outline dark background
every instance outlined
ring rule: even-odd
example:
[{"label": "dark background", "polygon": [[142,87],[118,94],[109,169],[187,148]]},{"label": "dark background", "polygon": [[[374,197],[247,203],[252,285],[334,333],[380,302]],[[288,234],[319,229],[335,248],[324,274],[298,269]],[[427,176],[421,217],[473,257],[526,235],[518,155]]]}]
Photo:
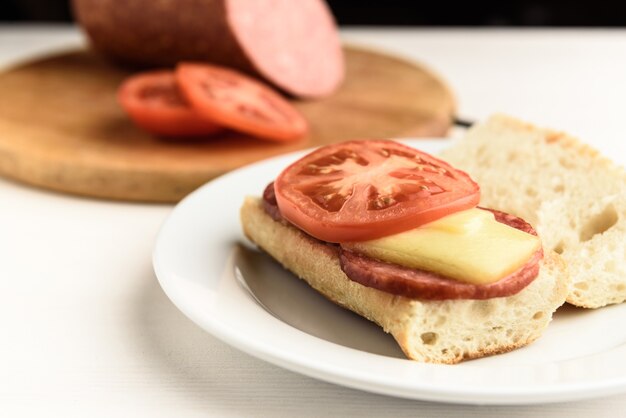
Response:
[{"label": "dark background", "polygon": [[[432,0],[428,1],[409,0],[327,0],[341,25],[399,25],[448,26],[596,26],[605,27],[626,26],[626,1],[611,1],[607,0],[578,2],[572,1],[465,1],[459,4],[451,1]],[[40,22],[71,21],[71,15],[67,0],[0,0],[0,21],[27,21]],[[130,0],[118,0],[122,2]]]}]

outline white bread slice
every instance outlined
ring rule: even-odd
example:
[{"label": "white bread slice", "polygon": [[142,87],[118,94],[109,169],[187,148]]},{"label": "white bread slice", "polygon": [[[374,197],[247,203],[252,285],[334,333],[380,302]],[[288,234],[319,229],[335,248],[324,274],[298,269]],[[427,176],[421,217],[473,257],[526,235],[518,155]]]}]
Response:
[{"label": "white bread slice", "polygon": [[464,139],[442,153],[442,157],[456,167],[467,171],[481,187],[481,205],[511,213],[525,219],[535,227],[547,248],[560,253],[567,264],[572,277],[567,302],[581,307],[594,308],[626,301],[626,171],[599,154],[596,150],[563,133],[539,128],[507,116],[494,115],[487,122],[473,126]]},{"label": "white bread slice", "polygon": [[241,219],[245,235],[285,267],[332,301],[363,316],[379,325],[396,339],[407,357],[424,362],[453,364],[463,360],[506,352],[526,345],[538,338],[551,320],[553,312],[564,302],[567,289],[567,272],[564,264],[557,254],[548,251],[543,261],[539,276],[527,287],[517,294],[509,297],[479,300],[419,301],[397,296],[362,285],[349,279],[341,270],[338,258],[334,250],[305,234],[296,228],[273,220],[263,209],[261,199],[248,197],[241,208]]}]

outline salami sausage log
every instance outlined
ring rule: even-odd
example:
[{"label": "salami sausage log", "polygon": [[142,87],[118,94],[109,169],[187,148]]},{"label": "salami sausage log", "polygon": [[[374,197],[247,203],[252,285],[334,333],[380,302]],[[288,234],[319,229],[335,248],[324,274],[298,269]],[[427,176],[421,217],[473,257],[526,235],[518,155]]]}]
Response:
[{"label": "salami sausage log", "polygon": [[234,68],[262,78],[288,93],[302,97],[323,97],[333,92],[343,79],[344,71],[343,55],[334,19],[323,0],[131,0],[121,2],[117,0],[73,0],[74,14],[89,36],[94,47],[109,57],[122,62],[144,66],[168,66],[183,60],[206,61]]}]

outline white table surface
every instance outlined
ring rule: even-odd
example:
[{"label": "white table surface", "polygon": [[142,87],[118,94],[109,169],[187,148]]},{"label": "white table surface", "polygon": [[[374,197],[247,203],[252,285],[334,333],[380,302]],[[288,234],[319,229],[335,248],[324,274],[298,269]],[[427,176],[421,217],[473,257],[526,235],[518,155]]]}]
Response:
[{"label": "white table surface", "polygon": [[[168,300],[158,286],[151,264],[151,253],[158,229],[173,206],[117,203],[66,196],[0,179],[0,417],[34,416],[277,417],[359,416],[422,417],[577,417],[626,416],[626,394],[584,402],[526,407],[488,407],[447,405],[396,399],[347,389],[295,374],[248,356],[215,339],[187,320]],[[626,164],[626,31],[464,30],[385,30],[351,29],[343,32],[347,41],[387,49],[423,62],[440,73],[457,92],[461,116],[479,119],[499,110],[577,135]],[[36,54],[85,44],[81,34],[71,26],[0,26],[0,67]]]}]

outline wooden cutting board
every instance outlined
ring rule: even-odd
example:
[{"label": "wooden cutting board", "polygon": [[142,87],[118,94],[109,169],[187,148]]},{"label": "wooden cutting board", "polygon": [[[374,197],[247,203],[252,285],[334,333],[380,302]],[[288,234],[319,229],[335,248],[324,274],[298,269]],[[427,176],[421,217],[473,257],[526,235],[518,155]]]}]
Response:
[{"label": "wooden cutting board", "polygon": [[455,108],[453,94],[441,80],[422,66],[380,53],[346,47],[347,73],[345,82],[336,94],[323,100],[294,103],[310,122],[311,132],[305,140],[290,144],[275,144],[232,132],[217,137],[192,140],[163,140],[142,132],[131,123],[117,104],[115,96],[117,87],[128,72],[112,65],[89,51],[75,51],[48,57],[18,66],[0,74],[0,174],[34,185],[54,190],[88,196],[134,201],[175,202],[205,182],[223,173],[254,161],[294,150],[355,138],[425,136],[442,136],[450,126]]}]

